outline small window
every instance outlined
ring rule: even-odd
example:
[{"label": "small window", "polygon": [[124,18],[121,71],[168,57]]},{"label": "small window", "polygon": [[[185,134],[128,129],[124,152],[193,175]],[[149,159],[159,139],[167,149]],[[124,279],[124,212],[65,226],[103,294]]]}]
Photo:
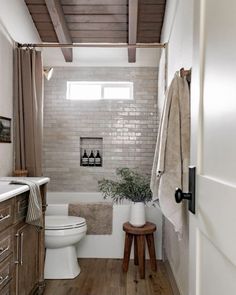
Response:
[{"label": "small window", "polygon": [[86,100],[84,101],[93,100],[133,100],[133,82],[87,82],[67,81],[67,99],[72,100]]}]

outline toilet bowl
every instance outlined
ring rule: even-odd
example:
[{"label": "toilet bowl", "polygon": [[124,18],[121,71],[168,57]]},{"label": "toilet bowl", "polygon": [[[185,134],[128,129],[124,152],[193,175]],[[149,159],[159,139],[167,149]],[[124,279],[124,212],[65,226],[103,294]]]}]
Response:
[{"label": "toilet bowl", "polygon": [[52,216],[45,216],[45,245],[46,249],[45,268],[45,279],[72,279],[79,275],[80,271],[80,267],[77,260],[76,248],[77,244],[86,234],[87,228],[86,221],[84,218],[71,216]]}]

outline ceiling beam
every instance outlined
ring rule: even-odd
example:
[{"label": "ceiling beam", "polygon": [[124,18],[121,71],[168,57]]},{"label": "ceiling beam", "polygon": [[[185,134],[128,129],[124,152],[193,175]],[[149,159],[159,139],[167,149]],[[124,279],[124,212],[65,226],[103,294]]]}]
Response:
[{"label": "ceiling beam", "polygon": [[[70,44],[73,42],[72,41],[67,25],[63,11],[60,1],[61,0],[45,0],[46,5],[49,13],[56,33],[59,43],[65,44]],[[61,48],[62,52],[64,56],[66,62],[72,62],[73,58],[72,48]]]},{"label": "ceiling beam", "polygon": [[138,0],[129,0],[129,19],[128,24],[129,22],[128,31],[128,44],[131,45],[128,49],[128,60],[131,64],[132,63],[136,62],[136,47],[134,46],[133,48],[132,45],[135,45],[136,45],[137,41],[137,35],[138,17]]}]

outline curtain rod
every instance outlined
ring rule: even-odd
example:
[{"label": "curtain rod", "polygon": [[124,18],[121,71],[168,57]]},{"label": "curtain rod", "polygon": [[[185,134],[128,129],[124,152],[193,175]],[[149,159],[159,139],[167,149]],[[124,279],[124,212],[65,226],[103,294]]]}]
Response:
[{"label": "curtain rod", "polygon": [[26,47],[30,48],[35,47],[54,48],[66,48],[85,47],[104,48],[165,48],[166,44],[164,43],[137,43],[133,45],[132,45],[125,43],[77,43],[67,44],[51,43],[27,44],[29,43],[22,44],[18,43],[17,45],[19,48]]}]

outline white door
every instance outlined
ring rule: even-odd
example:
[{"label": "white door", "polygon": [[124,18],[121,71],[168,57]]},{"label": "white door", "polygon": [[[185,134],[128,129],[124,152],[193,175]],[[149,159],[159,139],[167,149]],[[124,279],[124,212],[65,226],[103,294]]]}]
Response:
[{"label": "white door", "polygon": [[191,91],[192,95],[191,100],[192,123],[191,130],[191,164],[197,167],[196,186],[197,210],[196,215],[190,214],[190,266],[189,295],[236,295],[236,0],[195,0],[194,19],[195,30],[194,35],[194,47],[192,80]]}]

